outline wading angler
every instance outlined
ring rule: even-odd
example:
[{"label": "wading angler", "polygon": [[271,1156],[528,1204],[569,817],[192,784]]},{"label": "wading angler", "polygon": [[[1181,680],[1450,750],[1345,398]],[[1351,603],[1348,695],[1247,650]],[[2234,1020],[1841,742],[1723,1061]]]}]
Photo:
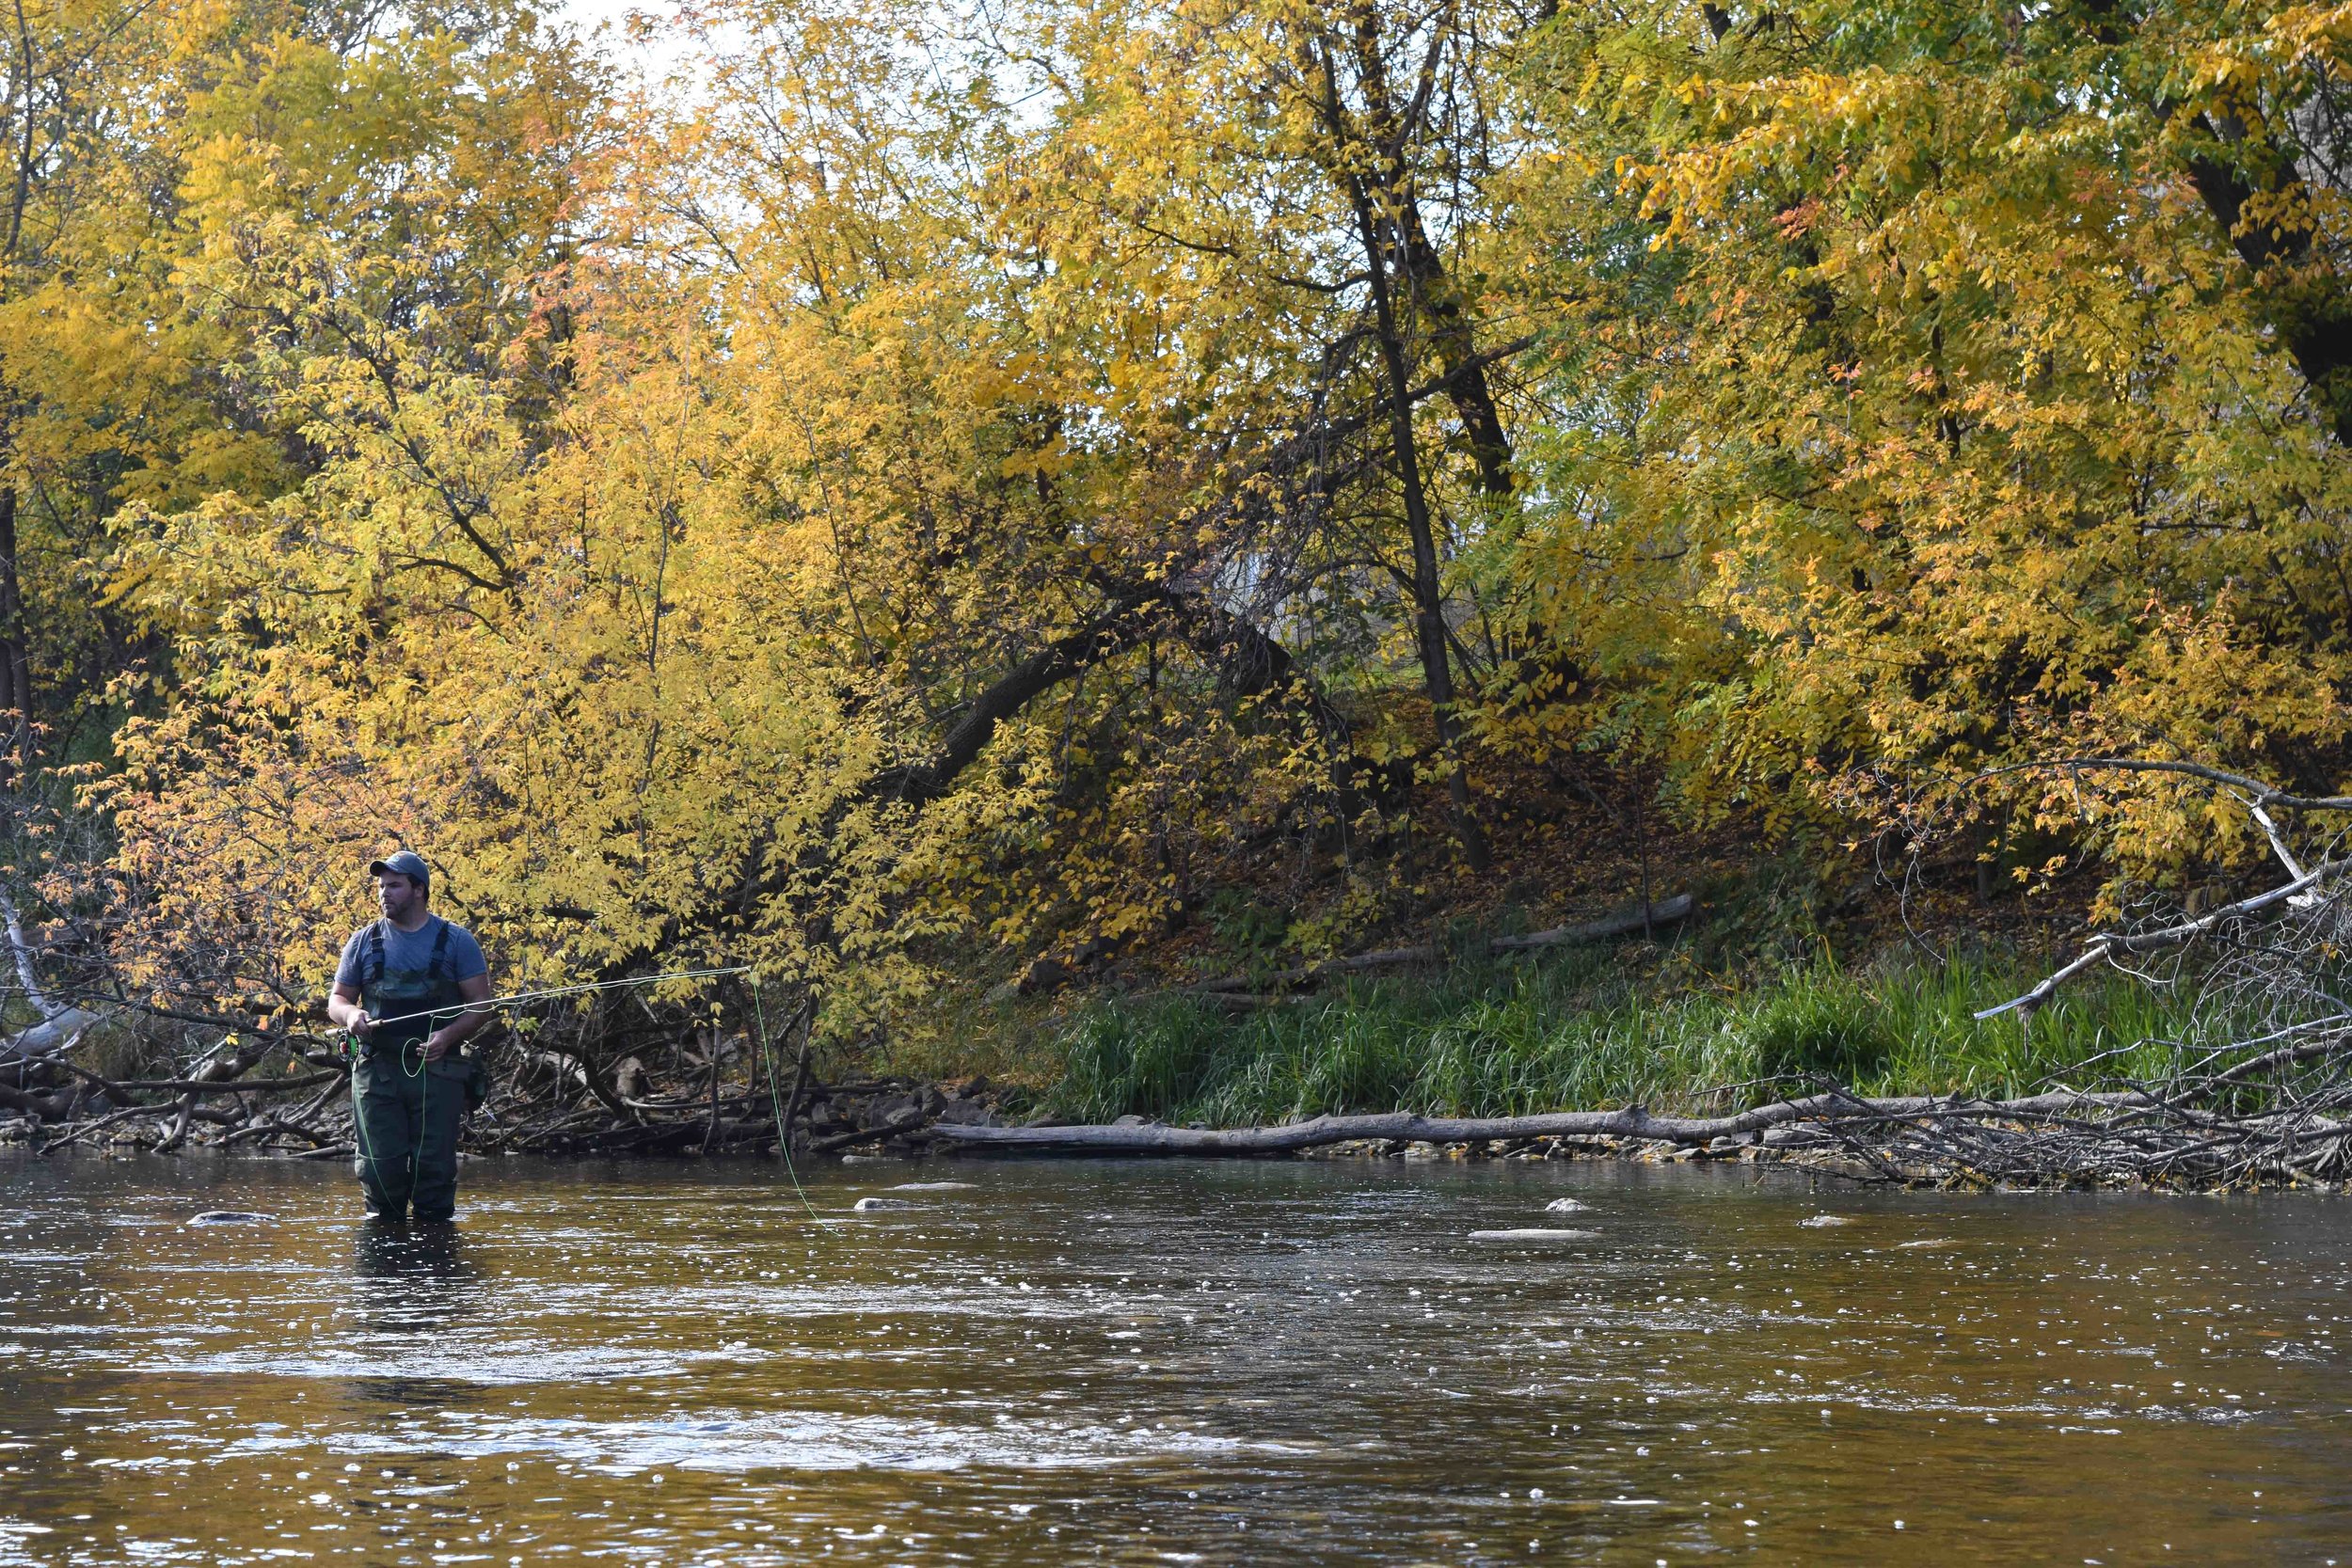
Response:
[{"label": "wading angler", "polygon": [[342,950],[327,1010],[331,1022],[348,1031],[359,1054],[352,1075],[357,1169],[372,1218],[445,1222],[454,1217],[459,1130],[482,1090],[479,1069],[461,1047],[490,1017],[487,963],[474,936],[429,910],[430,870],[421,855],[405,849],[370,864],[382,918],[351,934]]}]

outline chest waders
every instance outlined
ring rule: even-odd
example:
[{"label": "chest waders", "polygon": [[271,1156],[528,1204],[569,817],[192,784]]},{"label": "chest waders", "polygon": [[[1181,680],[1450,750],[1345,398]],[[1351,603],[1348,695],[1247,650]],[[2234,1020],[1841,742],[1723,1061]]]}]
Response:
[{"label": "chest waders", "polygon": [[369,927],[360,974],[361,1004],[371,1017],[397,1020],[378,1026],[360,1045],[361,1057],[353,1069],[356,1165],[371,1214],[398,1221],[412,1209],[418,1221],[448,1221],[454,1212],[458,1140],[474,1065],[453,1049],[437,1061],[424,1060],[423,1044],[433,1032],[454,1019],[466,1006],[448,957],[450,925],[435,915],[436,936],[422,970],[389,968],[385,922]]}]

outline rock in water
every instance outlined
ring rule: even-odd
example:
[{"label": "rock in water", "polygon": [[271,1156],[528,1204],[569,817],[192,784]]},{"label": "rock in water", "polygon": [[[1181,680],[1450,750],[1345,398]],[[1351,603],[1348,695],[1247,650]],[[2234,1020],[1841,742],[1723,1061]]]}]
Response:
[{"label": "rock in water", "polygon": [[1546,1212],[1557,1213],[1575,1213],[1590,1212],[1590,1206],[1573,1198],[1565,1197],[1554,1200],[1546,1205]]},{"label": "rock in water", "polygon": [[1599,1233],[1593,1230],[1543,1228],[1508,1228],[1472,1231],[1468,1238],[1473,1242],[1512,1244],[1557,1244],[1596,1240],[1599,1239]]},{"label": "rock in water", "polygon": [[189,1226],[252,1225],[273,1225],[278,1223],[275,1216],[254,1212],[215,1211],[199,1213],[185,1222]]},{"label": "rock in water", "polygon": [[869,1196],[857,1199],[852,1208],[858,1212],[895,1211],[919,1209],[921,1205],[902,1199],[881,1196]]},{"label": "rock in water", "polygon": [[1798,1222],[1799,1226],[1804,1227],[1829,1227],[1849,1225],[1852,1221],[1845,1216],[1831,1214],[1815,1214]]},{"label": "rock in water", "polygon": [[977,1190],[977,1184],[964,1181],[944,1180],[939,1181],[904,1183],[894,1187],[891,1191],[904,1193],[963,1191]]}]

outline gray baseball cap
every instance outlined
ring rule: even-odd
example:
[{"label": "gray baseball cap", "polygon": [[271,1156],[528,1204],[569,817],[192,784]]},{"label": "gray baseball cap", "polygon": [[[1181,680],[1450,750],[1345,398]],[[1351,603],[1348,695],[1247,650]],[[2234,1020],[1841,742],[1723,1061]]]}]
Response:
[{"label": "gray baseball cap", "polygon": [[424,860],[412,850],[402,849],[385,858],[372,861],[367,868],[371,876],[392,874],[405,876],[420,884],[429,884],[430,871]]}]

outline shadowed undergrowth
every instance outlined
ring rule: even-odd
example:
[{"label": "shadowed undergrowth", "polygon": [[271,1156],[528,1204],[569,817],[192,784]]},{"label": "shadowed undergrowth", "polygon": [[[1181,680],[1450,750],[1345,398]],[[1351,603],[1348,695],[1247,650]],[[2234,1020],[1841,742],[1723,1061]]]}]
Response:
[{"label": "shadowed undergrowth", "polygon": [[1631,978],[1604,958],[1535,966],[1478,966],[1440,975],[1377,980],[1238,1018],[1190,997],[1168,996],[1091,1004],[1062,1031],[1049,1108],[1073,1120],[1102,1122],[1126,1115],[1212,1126],[1261,1125],[1325,1114],[1405,1110],[1435,1115],[1498,1116],[1645,1104],[1662,1112],[1718,1112],[1782,1098],[1831,1079],[1864,1093],[2025,1093],[2097,1057],[2099,1076],[2156,1075],[2169,1058],[2140,1042],[2179,1031],[2185,1002],[2118,978],[2086,983],[2023,1026],[2013,1015],[1979,1022],[1971,1012],[2014,994],[2033,978],[1979,961],[1844,972],[1825,965],[1789,969],[1737,991],[1673,990]]}]

